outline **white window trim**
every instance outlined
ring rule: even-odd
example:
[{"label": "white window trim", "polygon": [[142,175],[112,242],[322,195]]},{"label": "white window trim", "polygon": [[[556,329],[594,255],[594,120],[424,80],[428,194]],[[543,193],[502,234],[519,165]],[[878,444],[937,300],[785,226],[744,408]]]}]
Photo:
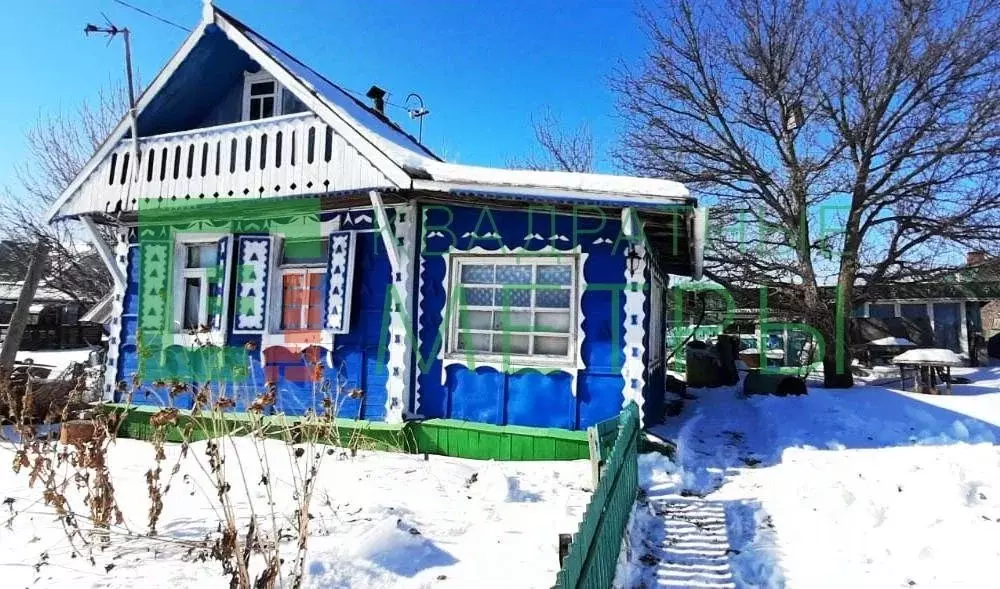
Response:
[{"label": "white window trim", "polygon": [[[180,287],[177,291],[181,296],[176,297],[179,299],[175,306],[175,327],[176,331],[181,332],[186,330],[183,324],[185,313],[185,306],[187,302],[186,295],[186,284],[188,279],[193,278],[198,278],[200,282],[199,293],[199,312],[197,320],[197,324],[200,326],[208,324],[208,289],[207,268],[187,268],[186,266],[181,268],[181,274],[179,283]],[[178,253],[183,253],[183,249]]]},{"label": "white window trim", "polygon": [[[579,322],[581,310],[580,276],[583,260],[579,253],[559,251],[552,253],[519,253],[501,252],[477,254],[457,252],[450,256],[446,279],[448,286],[445,299],[445,312],[450,312],[449,322],[445,346],[444,359],[449,361],[468,362],[475,365],[508,366],[513,370],[536,367],[546,368],[577,369],[579,364]],[[522,354],[456,350],[460,312],[457,302],[452,301],[460,286],[461,266],[466,265],[483,265],[508,264],[512,262],[528,263],[532,266],[555,262],[565,263],[572,262],[573,268],[571,272],[569,332],[565,335],[554,333],[552,337],[567,338],[567,355]],[[532,306],[528,310],[532,315],[532,325],[538,308]],[[481,308],[493,311],[495,306]],[[537,334],[530,332],[532,339]],[[561,309],[551,309],[555,312]]]},{"label": "white window trim", "polygon": [[[299,351],[311,346],[320,346],[332,350],[335,336],[333,331],[325,328],[318,330],[284,330],[280,329],[282,306],[282,278],[286,269],[300,269],[310,267],[306,264],[282,266],[281,262],[284,243],[286,239],[286,231],[271,232],[273,253],[270,257],[266,328],[261,335],[261,349],[277,346],[285,347],[293,351]],[[339,221],[325,221],[320,223],[320,238],[328,240],[331,232],[340,229]],[[318,334],[318,340],[307,339],[303,341],[303,335],[312,331]],[[328,261],[321,266],[312,266],[318,272],[326,273],[328,269]]]},{"label": "white window trim", "polygon": [[250,105],[250,86],[255,83],[273,81],[275,85],[275,97],[274,111],[271,117],[263,117],[257,120],[264,120],[278,116],[283,115],[283,96],[284,88],[273,75],[263,70],[254,73],[246,72],[244,76],[244,81],[242,97],[242,121],[249,121]]},{"label": "white window trim", "polygon": [[229,303],[231,283],[231,264],[233,257],[234,241],[231,233],[215,232],[178,233],[174,239],[173,284],[182,286],[185,277],[198,277],[202,279],[202,286],[199,317],[199,323],[204,325],[208,324],[208,301],[207,268],[186,268],[186,246],[197,243],[210,243],[217,244],[220,239],[228,238],[226,251],[225,274],[223,278],[221,319],[219,329],[212,328],[208,332],[192,334],[186,333],[183,328],[184,297],[182,289],[175,288],[171,322],[174,344],[188,347],[197,343],[207,343],[220,346],[224,344],[228,327]]}]

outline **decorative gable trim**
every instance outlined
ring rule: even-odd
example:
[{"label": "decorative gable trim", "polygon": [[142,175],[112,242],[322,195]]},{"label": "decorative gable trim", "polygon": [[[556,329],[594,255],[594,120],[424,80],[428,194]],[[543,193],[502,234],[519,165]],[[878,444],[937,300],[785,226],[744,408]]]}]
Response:
[{"label": "decorative gable trim", "polygon": [[213,22],[235,43],[265,70],[273,76],[287,91],[291,92],[313,112],[319,116],[363,155],[371,164],[388,178],[396,187],[408,187],[412,184],[409,174],[397,163],[370,141],[340,113],[321,99],[298,79],[251,40],[222,13],[216,10]]},{"label": "decorative gable trim", "polygon": [[[51,223],[63,206],[78,190],[82,185],[118,145],[130,127],[130,117],[126,114],[115,127],[97,150],[50,208],[46,215],[46,222]],[[148,105],[164,86],[204,34],[206,28],[212,21],[202,20],[197,27],[193,30],[148,87],[141,95],[136,103],[136,116],[142,113]]]},{"label": "decorative gable trim", "polygon": [[621,373],[623,380],[623,406],[627,406],[629,402],[635,402],[640,409],[640,420],[645,423],[643,394],[646,386],[644,372],[646,368],[644,357],[646,352],[645,339],[645,305],[649,286],[646,279],[647,271],[647,263],[646,248],[644,244],[639,243],[634,245],[637,256],[634,272],[630,267],[627,259],[624,275],[625,282],[624,305],[624,345],[623,350],[624,360]]},{"label": "decorative gable trim", "polygon": [[[163,87],[192,50],[210,25],[215,25],[234,43],[254,60],[282,86],[285,92],[290,92],[329,126],[385,177],[392,186],[409,188],[412,184],[412,179],[403,167],[382,150],[359,130],[360,123],[354,122],[324,100],[253,41],[221,11],[209,6],[204,12],[203,19],[136,102],[136,116],[140,115]],[[64,205],[78,193],[85,183],[120,144],[130,127],[130,121],[127,115],[120,121],[83,168],[52,206],[46,215],[46,222],[51,222],[57,218]]]}]

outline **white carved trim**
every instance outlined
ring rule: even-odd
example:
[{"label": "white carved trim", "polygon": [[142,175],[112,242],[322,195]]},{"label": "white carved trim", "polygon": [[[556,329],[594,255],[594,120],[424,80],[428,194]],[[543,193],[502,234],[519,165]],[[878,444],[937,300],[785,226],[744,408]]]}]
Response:
[{"label": "white carved trim", "polygon": [[[141,138],[138,146],[140,163],[136,170],[131,140],[122,140],[108,153],[60,211],[64,216],[93,211],[112,214],[118,201],[122,201],[123,210],[134,210],[140,205],[146,211],[186,203],[192,204],[238,198],[260,198],[309,195],[386,185],[390,182],[338,133],[331,131],[329,149],[326,142],[329,126],[312,113],[306,112]],[[137,171],[134,183],[125,178]],[[247,170],[247,156],[251,164]]]},{"label": "white carved trim", "polygon": [[624,325],[624,345],[623,349],[624,359],[621,373],[623,378],[623,406],[627,405],[630,401],[634,401],[640,409],[640,420],[645,421],[642,409],[643,392],[645,387],[643,356],[645,351],[645,314],[644,305],[648,289],[645,276],[647,266],[645,245],[635,243],[636,252],[640,257],[636,259],[635,269],[633,273],[626,253],[624,276],[625,280],[624,307],[625,314]]},{"label": "white carved trim", "polygon": [[[283,347],[294,352],[300,352],[309,347],[321,347],[327,350],[328,354],[332,354],[335,338],[333,332],[326,328],[305,333],[301,332],[283,332],[280,328],[281,304],[281,250],[284,241],[289,235],[299,237],[304,235],[304,227],[312,227],[316,220],[311,216],[286,224],[272,224],[269,229],[273,240],[272,249],[273,253],[270,257],[269,284],[270,292],[275,294],[268,296],[269,314],[266,331],[261,336],[261,364],[266,367],[266,358],[264,352],[271,347]],[[329,219],[319,223],[320,232],[318,237],[327,238],[333,232],[340,230],[342,217],[339,213],[352,209],[343,209]],[[328,359],[328,364],[332,365],[332,359]],[[324,267],[324,272],[328,272],[328,267]]]},{"label": "white carved trim", "polygon": [[[238,287],[233,334],[260,333],[266,330],[268,318],[268,286],[270,275],[271,257],[273,253],[274,239],[270,236],[242,236],[238,237],[237,252],[240,267],[253,266],[254,280],[250,282],[239,281],[241,272],[237,272]],[[252,314],[246,315],[241,314],[241,300],[253,297],[254,308]]]},{"label": "white carved trim", "polygon": [[[172,264],[169,270],[173,277],[172,283],[178,292],[167,298],[173,301],[172,308],[166,309],[168,325],[167,330],[175,335],[174,340],[179,345],[188,338],[179,336],[187,336],[183,329],[181,320],[183,313],[184,297],[179,294],[183,283],[184,263],[184,246],[195,243],[216,243],[218,247],[224,247],[224,257],[220,255],[219,266],[222,270],[220,315],[217,322],[214,315],[208,315],[207,303],[210,296],[209,280],[205,279],[202,295],[202,311],[205,315],[205,323],[210,325],[210,331],[201,334],[203,340],[207,339],[214,345],[224,344],[228,326],[229,304],[229,295],[232,284],[231,272],[234,248],[233,234],[226,232],[179,232],[174,234]],[[159,244],[152,246],[159,249]],[[148,282],[148,275],[143,278]],[[146,253],[144,250],[144,262]]]},{"label": "white carved trim", "polygon": [[[421,348],[423,344],[423,329],[422,320],[424,301],[422,289],[426,268],[425,259],[423,253],[424,240],[434,237],[445,237],[441,231],[432,231],[421,238],[415,234],[413,247],[414,251],[414,258],[419,261],[418,278],[416,285],[417,296],[416,319],[415,327],[416,339],[414,343],[416,360],[414,368],[416,372],[414,380],[413,405],[410,411],[417,415],[420,405],[420,399],[421,389],[420,378],[422,374],[421,367],[423,360],[421,353]],[[421,227],[426,227],[428,210],[422,206],[420,210],[422,220]]]},{"label": "white carved trim", "polygon": [[[388,375],[387,382],[386,421],[392,423],[402,422],[404,410],[413,411],[415,407],[409,407],[406,400],[409,389],[413,355],[410,348],[414,343],[408,322],[412,320],[413,304],[413,269],[416,251],[416,205],[410,205],[395,207],[394,232],[396,256],[390,256],[390,260],[395,259],[391,277],[392,291],[395,295],[391,301],[387,367]],[[401,301],[401,306],[397,311],[397,305]],[[376,215],[383,218],[376,209]]]},{"label": "white carved trim", "polygon": [[327,330],[333,333],[347,333],[350,329],[351,306],[355,268],[356,246],[356,234],[352,231],[339,231],[329,235],[329,262],[327,269],[328,286],[325,325]]},{"label": "white carved trim", "polygon": [[[124,298],[127,285],[127,276],[129,255],[128,228],[122,226],[117,230],[114,261],[121,275],[126,277],[125,283],[114,282],[113,291],[112,311],[109,329],[109,338],[105,362],[104,387],[102,393],[103,399],[108,402],[114,401],[114,394],[117,387],[117,373],[121,342],[122,330],[122,318],[124,307]],[[139,326],[137,318],[136,333],[138,338]],[[139,297],[139,291],[135,294]]]}]

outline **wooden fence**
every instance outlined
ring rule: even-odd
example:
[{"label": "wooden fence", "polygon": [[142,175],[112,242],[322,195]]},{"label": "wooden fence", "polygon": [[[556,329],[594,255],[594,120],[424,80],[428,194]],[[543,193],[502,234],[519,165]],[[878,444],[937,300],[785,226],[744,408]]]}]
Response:
[{"label": "wooden fence", "polygon": [[[633,402],[623,410],[618,418],[617,437],[601,469],[598,483],[577,532],[573,537],[555,584],[556,589],[608,589],[612,586],[619,555],[628,522],[638,490],[638,478],[637,457],[640,432],[638,407]],[[603,442],[605,435],[600,435]],[[605,453],[601,450],[602,459]]]},{"label": "wooden fence", "polygon": [[[24,350],[65,349],[100,345],[103,333],[103,325],[96,323],[88,323],[83,322],[72,325],[27,325],[19,349]],[[5,338],[8,327],[7,325],[0,325],[0,340]]]}]

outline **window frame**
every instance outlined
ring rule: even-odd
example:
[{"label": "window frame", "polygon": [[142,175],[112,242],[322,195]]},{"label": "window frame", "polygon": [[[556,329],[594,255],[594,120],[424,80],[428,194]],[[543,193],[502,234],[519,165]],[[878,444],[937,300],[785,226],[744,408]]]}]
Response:
[{"label": "window frame", "polygon": [[[878,302],[874,303],[868,303],[866,310],[866,318],[885,319],[899,318],[899,313],[898,304],[894,302]],[[886,316],[882,316],[872,315],[872,307],[877,307],[880,309],[891,309],[891,313]]]},{"label": "window frame", "polygon": [[[245,73],[244,80],[242,102],[242,121],[257,121],[269,119],[283,114],[283,96],[284,88],[276,78],[266,71],[261,71],[254,73]],[[274,109],[272,114],[267,117],[262,116],[257,119],[250,119],[250,108],[252,97],[250,92],[253,84],[261,83],[264,82],[274,82]],[[260,95],[259,98],[262,99],[270,95]]]},{"label": "window frame", "polygon": [[[278,335],[314,332],[321,333],[326,331],[326,299],[325,292],[320,301],[321,308],[322,326],[318,328],[311,328],[307,327],[292,329],[282,328],[282,321],[284,313],[284,278],[286,274],[321,274],[328,280],[329,253],[327,249],[326,260],[309,263],[282,263],[285,247],[289,241],[298,241],[294,238],[280,238],[273,241],[276,246],[275,266],[273,275],[277,277],[274,307],[276,312],[272,314],[273,319],[270,326],[269,332]],[[300,319],[303,325],[308,325],[308,304],[302,306]],[[321,236],[316,241],[325,241],[328,245],[329,236]]]},{"label": "window frame", "polygon": [[[199,329],[195,329],[196,335],[201,333],[200,325],[208,326],[208,333],[225,336],[228,328],[229,301],[234,241],[231,233],[200,233],[180,233],[175,235],[172,265],[172,273],[175,286],[174,292],[182,292],[181,296],[174,295],[174,302],[172,306],[171,324],[174,335],[182,340],[175,343],[185,344],[190,331],[184,328],[184,314],[186,298],[183,286],[188,278],[197,278],[200,282],[199,308]],[[207,268],[202,267],[194,268],[187,268],[187,249],[192,246],[201,245],[211,245],[218,248],[218,242],[223,239],[227,239],[226,258],[223,262],[224,274],[221,278],[222,283],[220,328],[216,329],[209,325],[208,306],[208,297],[209,293]]]},{"label": "window frame", "polygon": [[[192,329],[196,331],[200,331],[201,326],[208,326],[208,320],[207,306],[208,306],[207,268],[190,268],[184,267],[181,271],[181,286],[178,307],[175,313],[175,320],[178,324],[178,331],[185,333]],[[197,324],[193,329],[184,325],[187,312],[187,282],[191,279],[197,279],[199,283],[198,313]]]},{"label": "window frame", "polygon": [[[481,364],[501,364],[519,367],[541,366],[546,367],[577,368],[579,355],[578,344],[579,317],[581,312],[580,276],[582,256],[577,252],[492,253],[457,253],[450,256],[447,280],[446,311],[449,315],[447,335],[443,357],[449,360],[460,361],[469,360]],[[531,293],[531,303],[530,307],[478,306],[463,306],[454,298],[461,288],[472,287],[503,288],[499,283],[466,285],[461,283],[461,270],[463,266],[520,265],[528,264],[532,269],[532,283],[525,285]],[[536,306],[535,299],[538,284],[534,282],[536,274],[536,267],[547,265],[570,265],[570,282],[567,289],[569,293],[569,308],[549,308]],[[518,313],[526,312],[531,314],[531,331],[517,332],[492,329],[469,329],[460,327],[461,313],[465,310]],[[507,334],[514,335],[523,334],[529,336],[529,353],[498,352],[488,351],[458,349],[457,345],[460,330],[471,333]],[[568,309],[569,315],[568,329],[565,334],[556,332],[549,334],[534,327],[537,313],[565,313]],[[539,354],[533,353],[537,335],[544,337],[566,338],[568,351],[565,355]]]},{"label": "window frame", "polygon": [[[278,268],[278,299],[279,315],[276,319],[276,333],[298,333],[322,330],[326,327],[312,328],[308,327],[308,321],[309,307],[308,302],[301,307],[299,320],[301,325],[306,327],[286,328],[281,327],[284,315],[284,276],[289,275],[300,275],[306,278],[305,284],[308,285],[308,276],[315,274],[326,275],[326,266],[286,265]],[[320,300],[322,323],[325,327],[325,297]]]}]

